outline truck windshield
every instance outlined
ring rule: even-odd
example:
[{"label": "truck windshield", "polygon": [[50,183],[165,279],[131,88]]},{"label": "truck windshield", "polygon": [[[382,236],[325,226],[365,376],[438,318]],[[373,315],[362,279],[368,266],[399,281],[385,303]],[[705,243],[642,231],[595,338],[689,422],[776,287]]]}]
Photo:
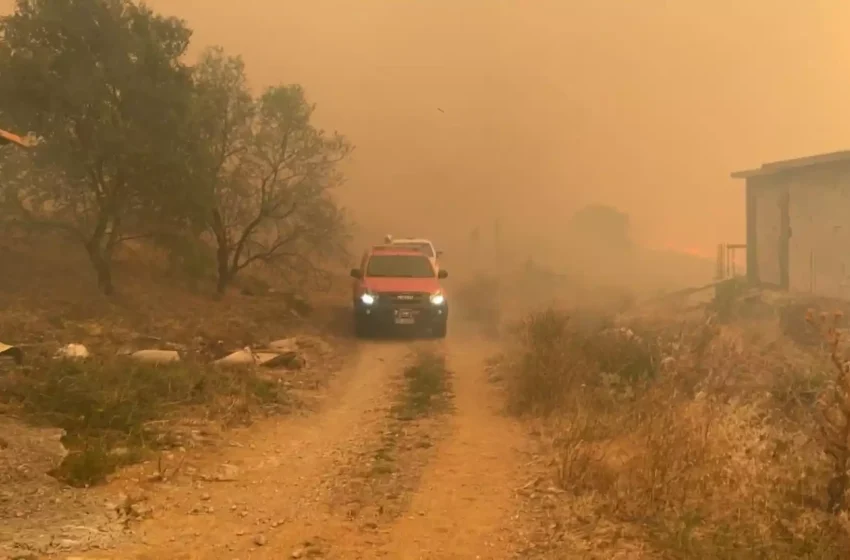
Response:
[{"label": "truck windshield", "polygon": [[418,251],[422,253],[428,257],[434,257],[434,253],[430,244],[426,243],[416,242],[411,242],[397,241],[392,244],[409,249]]},{"label": "truck windshield", "polygon": [[373,255],[368,262],[366,272],[366,276],[371,277],[394,277],[425,278],[434,277],[435,273],[428,258],[418,255]]}]

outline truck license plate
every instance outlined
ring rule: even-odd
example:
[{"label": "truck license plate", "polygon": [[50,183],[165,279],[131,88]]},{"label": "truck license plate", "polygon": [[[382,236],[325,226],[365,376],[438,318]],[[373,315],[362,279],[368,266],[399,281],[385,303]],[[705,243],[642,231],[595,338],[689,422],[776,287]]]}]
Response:
[{"label": "truck license plate", "polygon": [[397,310],[395,317],[395,324],[414,324],[415,320],[414,313],[410,310]]}]

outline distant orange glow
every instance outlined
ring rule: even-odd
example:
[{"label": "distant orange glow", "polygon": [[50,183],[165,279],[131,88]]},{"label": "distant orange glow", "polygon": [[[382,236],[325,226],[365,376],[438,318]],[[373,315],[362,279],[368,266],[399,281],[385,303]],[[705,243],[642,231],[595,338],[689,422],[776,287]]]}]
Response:
[{"label": "distant orange glow", "polygon": [[678,246],[669,242],[664,244],[664,250],[685,254],[696,257],[705,258],[714,258],[714,252],[697,246],[688,246],[684,247]]},{"label": "distant orange glow", "polygon": [[697,247],[688,247],[683,250],[684,253],[688,254],[693,256],[704,257],[708,256],[704,251]]}]

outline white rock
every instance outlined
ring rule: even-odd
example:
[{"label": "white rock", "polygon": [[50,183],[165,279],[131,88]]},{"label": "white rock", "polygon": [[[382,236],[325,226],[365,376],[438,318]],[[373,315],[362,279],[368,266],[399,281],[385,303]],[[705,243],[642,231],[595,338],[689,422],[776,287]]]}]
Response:
[{"label": "white rock", "polygon": [[55,356],[56,358],[71,359],[86,359],[90,357],[90,352],[84,345],[76,343],[71,343],[64,346],[58,350]]},{"label": "white rock", "polygon": [[253,352],[249,347],[244,349],[234,352],[214,362],[216,365],[225,366],[240,366],[261,365],[275,359],[280,355],[276,352]]},{"label": "white rock", "polygon": [[130,357],[136,360],[148,363],[171,363],[180,361],[180,356],[178,352],[173,350],[141,350],[131,354]]}]

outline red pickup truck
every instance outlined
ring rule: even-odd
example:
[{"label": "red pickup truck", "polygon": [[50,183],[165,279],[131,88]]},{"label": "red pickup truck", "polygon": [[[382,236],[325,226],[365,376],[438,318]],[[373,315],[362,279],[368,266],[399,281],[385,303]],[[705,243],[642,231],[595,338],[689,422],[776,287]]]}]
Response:
[{"label": "red pickup truck", "polygon": [[358,337],[367,337],[380,331],[394,329],[428,331],[436,338],[444,338],[447,333],[448,307],[446,295],[439,281],[449,276],[444,269],[435,270],[430,259],[419,250],[390,245],[374,246],[364,253],[360,268],[351,270],[351,275],[355,280],[352,292],[355,330]]}]

